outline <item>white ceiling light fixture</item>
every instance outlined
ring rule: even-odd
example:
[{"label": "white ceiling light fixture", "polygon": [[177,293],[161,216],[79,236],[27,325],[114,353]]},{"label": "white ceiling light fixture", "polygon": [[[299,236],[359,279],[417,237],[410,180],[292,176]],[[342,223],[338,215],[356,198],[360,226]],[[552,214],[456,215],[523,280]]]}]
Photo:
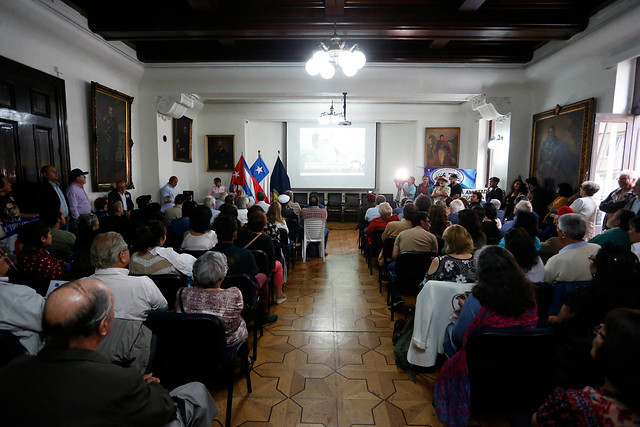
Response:
[{"label": "white ceiling light fixture", "polygon": [[358,47],[357,43],[350,47],[347,46],[347,43],[334,32],[334,35],[327,41],[319,43],[321,50],[315,51],[311,59],[308,60],[305,67],[308,74],[312,76],[320,75],[326,79],[331,79],[335,74],[335,70],[336,66],[340,66],[346,76],[350,77],[355,75],[366,63],[366,58],[364,54]]}]

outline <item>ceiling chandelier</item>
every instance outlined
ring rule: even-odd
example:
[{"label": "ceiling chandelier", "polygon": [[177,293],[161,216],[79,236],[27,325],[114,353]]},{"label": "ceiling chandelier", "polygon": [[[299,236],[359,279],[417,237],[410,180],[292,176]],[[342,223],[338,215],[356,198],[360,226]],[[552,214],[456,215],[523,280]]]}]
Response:
[{"label": "ceiling chandelier", "polygon": [[318,119],[319,124],[337,124],[343,126],[350,126],[351,122],[346,119],[346,100],[347,92],[343,92],[343,112],[336,112],[334,109],[333,102],[332,100],[331,106],[328,112],[323,112]]},{"label": "ceiling chandelier", "polygon": [[357,43],[350,47],[334,32],[334,35],[327,41],[319,43],[321,50],[315,51],[311,59],[308,60],[305,67],[308,74],[312,76],[320,75],[326,79],[331,79],[335,73],[335,67],[339,65],[342,69],[345,75],[349,77],[353,76],[366,64],[366,58],[363,52],[359,50]]}]

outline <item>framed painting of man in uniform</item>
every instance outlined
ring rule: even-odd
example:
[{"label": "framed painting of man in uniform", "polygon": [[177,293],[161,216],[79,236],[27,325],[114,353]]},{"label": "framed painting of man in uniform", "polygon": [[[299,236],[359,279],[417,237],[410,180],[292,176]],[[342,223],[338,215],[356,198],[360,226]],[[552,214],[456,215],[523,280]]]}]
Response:
[{"label": "framed painting of man in uniform", "polygon": [[232,172],[234,169],[234,135],[206,135],[206,147],[207,171],[228,171]]},{"label": "framed painting of man in uniform", "polygon": [[591,141],[595,107],[595,99],[591,98],[565,106],[557,105],[554,109],[533,115],[533,121],[530,169],[530,176],[536,176],[538,181],[550,187],[554,187],[561,183],[569,183],[575,191],[582,181],[586,180],[590,161]]},{"label": "framed painting of man in uniform", "polygon": [[186,117],[182,117],[173,120],[173,131],[174,135],[173,148],[173,161],[192,163],[192,135],[193,119]]},{"label": "framed painting of man in uniform", "polygon": [[425,167],[450,167],[457,168],[459,163],[460,135],[460,127],[452,127],[450,128],[426,128],[425,141]]},{"label": "framed painting of man in uniform", "polygon": [[134,98],[94,82],[92,82],[93,108],[93,127],[94,131],[93,146],[92,182],[94,191],[108,191],[114,188],[117,181],[124,180],[129,188],[133,188],[131,176],[131,148],[133,144],[131,137],[131,105]]}]

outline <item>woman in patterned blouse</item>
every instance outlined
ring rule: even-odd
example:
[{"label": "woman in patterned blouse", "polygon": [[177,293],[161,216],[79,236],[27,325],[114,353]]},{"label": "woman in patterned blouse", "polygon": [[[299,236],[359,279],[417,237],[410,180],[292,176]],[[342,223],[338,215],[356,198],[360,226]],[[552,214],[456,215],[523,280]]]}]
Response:
[{"label": "woman in patterned blouse", "polygon": [[45,248],[51,245],[52,239],[49,227],[40,221],[34,221],[23,225],[17,229],[18,238],[23,247],[18,257],[19,266],[24,272],[49,279],[60,279],[69,268],[71,266],[66,261],[59,259],[50,254]]},{"label": "woman in patterned blouse", "polygon": [[430,280],[461,282],[476,282],[475,264],[472,253],[473,249],[473,242],[470,235],[465,228],[459,225],[451,225],[445,229],[443,235],[445,255],[434,258],[420,287],[421,288]]},{"label": "woman in patterned blouse", "polygon": [[533,416],[532,425],[538,426],[640,426],[640,390],[638,386],[640,375],[637,364],[640,359],[640,311],[626,308],[618,308],[609,312],[604,324],[596,328],[591,354],[605,379],[603,387],[589,387],[579,390],[568,390],[557,388]]},{"label": "woman in patterned blouse", "polygon": [[177,293],[176,304],[178,312],[211,314],[219,317],[225,327],[227,346],[232,346],[247,340],[248,334],[246,324],[241,315],[244,305],[242,295],[239,289],[235,287],[220,289],[228,269],[226,256],[219,252],[209,251],[199,257],[193,266],[193,273],[196,285],[179,289]]}]

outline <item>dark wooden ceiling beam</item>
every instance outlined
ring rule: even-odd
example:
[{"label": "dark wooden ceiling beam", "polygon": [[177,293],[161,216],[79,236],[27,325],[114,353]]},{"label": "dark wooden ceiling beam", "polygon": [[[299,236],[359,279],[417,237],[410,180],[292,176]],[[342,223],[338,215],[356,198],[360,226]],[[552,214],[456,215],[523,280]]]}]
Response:
[{"label": "dark wooden ceiling beam", "polygon": [[[512,40],[550,40],[567,39],[584,29],[583,25],[574,24],[558,25],[533,25],[523,26],[509,25],[475,26],[471,27],[455,26],[437,28],[432,26],[394,25],[380,26],[373,28],[369,25],[354,25],[346,26],[337,24],[337,33],[346,39],[353,40],[377,39],[384,40],[422,40],[441,39],[464,40],[476,39],[485,40],[507,39]],[[209,29],[147,28],[101,30],[96,32],[108,40],[125,40],[134,41],[155,40],[159,41],[176,39],[189,40],[226,38],[241,39],[326,39],[333,33],[334,24],[309,25],[302,28],[297,24],[282,24],[275,26],[267,24],[250,28],[223,28],[216,26]]]}]

